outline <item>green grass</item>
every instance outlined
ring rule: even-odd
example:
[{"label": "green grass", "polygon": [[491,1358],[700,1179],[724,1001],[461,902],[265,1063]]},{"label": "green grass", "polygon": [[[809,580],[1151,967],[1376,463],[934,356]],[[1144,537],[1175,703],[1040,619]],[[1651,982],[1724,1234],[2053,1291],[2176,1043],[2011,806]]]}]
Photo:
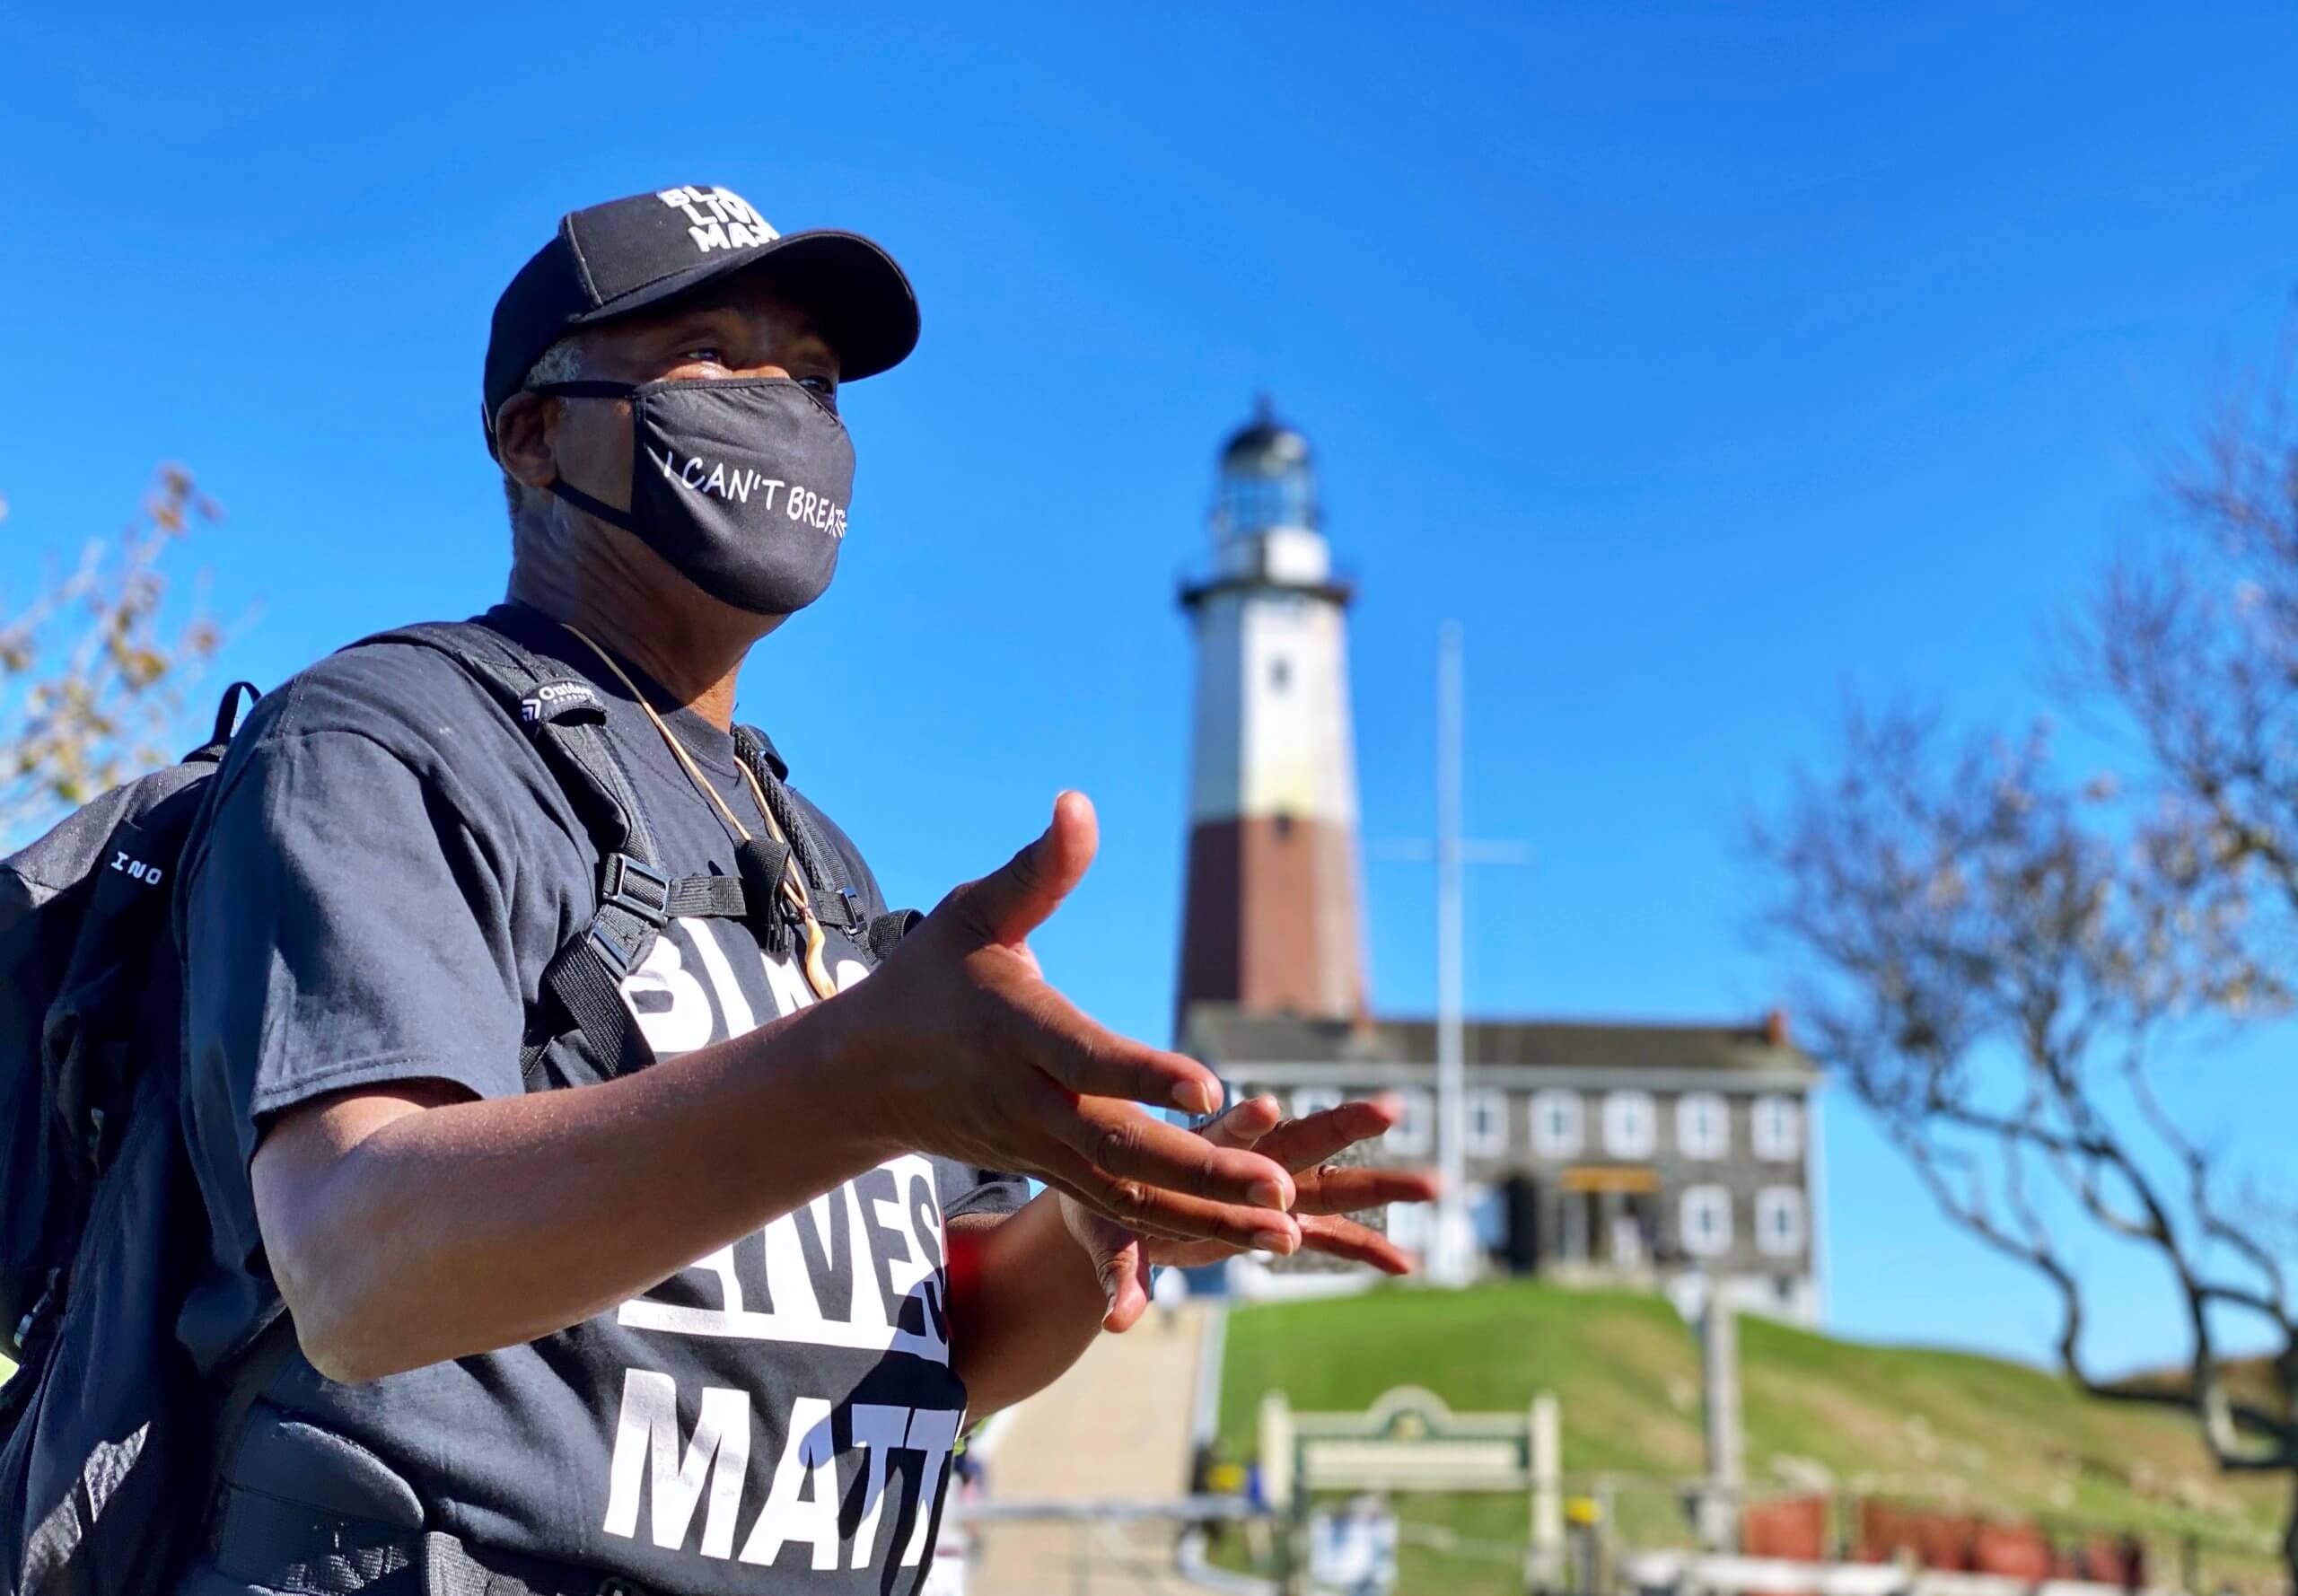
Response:
[{"label": "green grass", "polygon": [[[1754,1490],[1788,1493],[1830,1481],[1836,1492],[1879,1495],[2052,1524],[2129,1527],[2148,1538],[2160,1577],[2176,1578],[2178,1537],[2192,1531],[2206,1542],[2205,1572],[2244,1582],[2269,1574],[2287,1482],[2223,1477],[2181,1416],[2089,1399],[2057,1376],[2033,1367],[1958,1352],[1862,1345],[1749,1318],[1741,1322],[1748,1477]],[[1261,1394],[1280,1387],[1299,1409],[1360,1408],[1394,1384],[1425,1385],[1457,1410],[1522,1410],[1538,1390],[1554,1390],[1562,1402],[1566,1468],[1574,1492],[1612,1475],[1619,1528],[1638,1543],[1681,1543],[1688,1534],[1672,1483],[1704,1469],[1697,1347],[1690,1330],[1661,1298],[1515,1283],[1457,1293],[1383,1288],[1356,1298],[1241,1308],[1231,1316],[1220,1424],[1224,1452],[1249,1457]],[[1404,1510],[1432,1532],[1521,1544],[1527,1512],[1519,1499],[1425,1498]],[[1411,1549],[1408,1537],[1404,1586],[1457,1595],[1515,1587],[1495,1546],[1480,1557]]]}]

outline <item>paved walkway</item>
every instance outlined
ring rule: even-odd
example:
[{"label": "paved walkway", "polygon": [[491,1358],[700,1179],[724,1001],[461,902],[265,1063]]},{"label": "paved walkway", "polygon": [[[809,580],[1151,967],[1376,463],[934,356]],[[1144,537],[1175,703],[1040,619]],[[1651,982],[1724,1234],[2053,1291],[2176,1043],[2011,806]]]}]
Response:
[{"label": "paved walkway", "polygon": [[[1177,1497],[1187,1491],[1192,1398],[1204,1309],[1190,1303],[1168,1320],[1156,1310],[1124,1336],[1103,1336],[1061,1381],[1013,1411],[998,1434],[988,1468],[991,1501],[1147,1500]],[[1182,1583],[1172,1572],[1173,1526],[1152,1522],[1123,1525],[998,1523],[982,1526],[984,1557],[968,1596],[1193,1596],[1200,1588]]]}]

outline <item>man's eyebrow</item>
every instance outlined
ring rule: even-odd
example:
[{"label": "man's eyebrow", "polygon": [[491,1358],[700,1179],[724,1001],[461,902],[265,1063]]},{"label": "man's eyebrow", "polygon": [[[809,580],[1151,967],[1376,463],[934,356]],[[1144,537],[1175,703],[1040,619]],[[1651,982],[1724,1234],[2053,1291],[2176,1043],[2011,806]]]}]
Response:
[{"label": "man's eyebrow", "polygon": [[[750,313],[746,306],[727,301],[704,302],[671,309],[653,320],[642,335],[655,348],[705,331],[723,331],[730,318],[746,321]],[[817,360],[834,368],[843,366],[838,346],[811,316],[802,315],[800,321],[781,341],[785,358]]]},{"label": "man's eyebrow", "polygon": [[675,337],[723,320],[726,316],[734,312],[732,307],[721,304],[698,304],[680,308],[664,315],[652,329],[658,337]]},{"label": "man's eyebrow", "polygon": [[836,364],[840,359],[837,345],[823,334],[809,326],[795,333],[789,341],[792,351],[825,358]]}]

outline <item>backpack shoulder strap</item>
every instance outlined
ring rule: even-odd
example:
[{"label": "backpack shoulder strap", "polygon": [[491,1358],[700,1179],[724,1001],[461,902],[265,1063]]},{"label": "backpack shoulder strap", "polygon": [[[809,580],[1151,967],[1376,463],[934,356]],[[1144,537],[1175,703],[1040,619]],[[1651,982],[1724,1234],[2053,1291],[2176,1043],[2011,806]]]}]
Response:
[{"label": "backpack shoulder strap", "polygon": [[398,643],[429,648],[454,659],[528,733],[561,783],[602,856],[624,853],[650,867],[659,855],[627,775],[603,736],[604,714],[595,688],[585,680],[565,672],[482,621],[414,624],[372,636],[349,647]]},{"label": "backpack shoulder strap", "polygon": [[242,695],[249,708],[262,697],[262,693],[251,682],[242,680],[231,683],[220,699],[211,736],[204,744],[185,754],[183,763],[219,764],[241,722]]},{"label": "backpack shoulder strap", "polygon": [[[674,912],[726,912],[725,890],[670,881],[660,867],[658,849],[627,774],[605,736],[603,707],[592,683],[557,668],[490,626],[474,622],[412,625],[375,635],[362,644],[401,644],[430,648],[454,659],[527,732],[583,821],[601,862],[598,901],[589,928],[557,951],[543,972],[542,996],[555,1013],[531,1029],[521,1063],[529,1090],[543,1086],[541,1059],[546,1047],[569,1025],[582,1033],[610,1075],[618,1075],[651,1062],[653,1054],[619,995],[620,981],[645,958]],[[689,899],[710,896],[710,905],[681,902],[680,888]]]}]

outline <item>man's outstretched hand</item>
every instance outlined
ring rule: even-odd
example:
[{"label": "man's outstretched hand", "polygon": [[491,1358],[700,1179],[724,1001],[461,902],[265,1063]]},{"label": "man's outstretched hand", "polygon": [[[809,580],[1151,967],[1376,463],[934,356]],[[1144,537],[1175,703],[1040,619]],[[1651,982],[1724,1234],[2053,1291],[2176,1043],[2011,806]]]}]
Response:
[{"label": "man's outstretched hand", "polygon": [[[1348,1146],[1381,1136],[1398,1121],[1399,1106],[1390,1098],[1350,1102],[1296,1120],[1284,1121],[1276,1100],[1264,1095],[1238,1103],[1199,1132],[1210,1145],[1251,1149],[1281,1162],[1294,1175],[1297,1194],[1294,1208],[1304,1248],[1400,1275],[1409,1272],[1408,1258],[1383,1235],[1344,1215],[1395,1202],[1426,1202],[1436,1195],[1436,1182],[1427,1172],[1331,1164],[1329,1161]],[[1102,1326],[1120,1333],[1136,1322],[1148,1305],[1145,1285],[1146,1266],[1197,1267],[1243,1250],[1221,1241],[1186,1241],[1141,1235],[1064,1197],[1064,1218],[1072,1234],[1092,1255],[1110,1305]]]},{"label": "man's outstretched hand", "polygon": [[1082,794],[1061,794],[1048,829],[996,872],[954,890],[869,978],[823,1009],[860,1028],[858,1056],[867,1073],[853,1088],[889,1151],[928,1151],[987,1169],[1033,1175],[1131,1234],[1289,1253],[1301,1244],[1303,1226],[1292,1216],[1297,1187],[1285,1162],[1250,1149],[1252,1137],[1205,1137],[1156,1118],[1137,1104],[1209,1114],[1221,1107],[1219,1079],[1199,1062],[1122,1037],[1091,1020],[1047,982],[1026,941],[1083,878],[1098,846],[1094,810]]}]

